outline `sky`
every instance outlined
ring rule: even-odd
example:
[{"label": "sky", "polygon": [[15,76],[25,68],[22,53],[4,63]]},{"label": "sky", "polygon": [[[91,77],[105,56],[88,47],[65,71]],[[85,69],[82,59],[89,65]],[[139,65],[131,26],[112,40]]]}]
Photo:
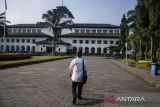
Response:
[{"label": "sky", "polygon": [[[128,10],[134,9],[134,8],[136,4],[136,0],[64,0],[64,6],[65,6],[71,11],[75,18],[73,21],[75,22],[73,23],[95,23],[112,24],[119,25],[121,21],[121,19],[124,13],[127,13]],[[62,0],[7,0],[7,20],[11,21],[11,24],[19,24],[30,23],[34,23],[42,21],[42,14],[47,12],[47,10],[56,8],[56,6],[61,6],[62,4]],[[0,0],[0,13],[4,12],[4,1],[6,0]]]}]

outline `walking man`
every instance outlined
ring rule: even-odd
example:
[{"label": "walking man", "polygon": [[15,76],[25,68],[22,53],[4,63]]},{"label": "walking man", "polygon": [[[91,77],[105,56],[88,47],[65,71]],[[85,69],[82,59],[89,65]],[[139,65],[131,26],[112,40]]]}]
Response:
[{"label": "walking man", "polygon": [[[83,58],[82,60],[82,51],[79,51],[77,54],[77,58],[73,59],[71,62],[69,69],[69,74],[71,78],[72,82],[72,89],[73,99],[72,103],[75,104],[76,104],[76,102],[77,96],[79,100],[84,99],[81,97],[83,85],[82,80],[83,76],[83,72],[85,71],[86,74],[87,72],[86,66],[86,62]],[[78,94],[77,91],[77,86],[78,88]],[[84,68],[84,71],[83,70]]]}]

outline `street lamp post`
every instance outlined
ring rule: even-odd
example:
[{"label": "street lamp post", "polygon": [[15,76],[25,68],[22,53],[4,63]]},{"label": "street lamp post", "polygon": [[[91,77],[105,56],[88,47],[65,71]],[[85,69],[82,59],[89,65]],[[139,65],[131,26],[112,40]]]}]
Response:
[{"label": "street lamp post", "polygon": [[128,59],[127,53],[128,43],[127,42],[125,43],[126,49],[126,59]]},{"label": "street lamp post", "polygon": [[52,46],[52,56],[53,54],[53,46],[54,48],[53,43],[54,45],[53,41],[51,42],[52,44],[51,48]]}]

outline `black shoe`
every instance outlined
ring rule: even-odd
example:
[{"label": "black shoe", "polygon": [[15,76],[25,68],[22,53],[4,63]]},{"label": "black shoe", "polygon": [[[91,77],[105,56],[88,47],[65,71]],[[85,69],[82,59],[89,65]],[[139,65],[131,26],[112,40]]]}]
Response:
[{"label": "black shoe", "polygon": [[72,104],[76,104],[76,98],[73,98]]},{"label": "black shoe", "polygon": [[79,100],[83,100],[83,99],[80,95],[78,98]]}]

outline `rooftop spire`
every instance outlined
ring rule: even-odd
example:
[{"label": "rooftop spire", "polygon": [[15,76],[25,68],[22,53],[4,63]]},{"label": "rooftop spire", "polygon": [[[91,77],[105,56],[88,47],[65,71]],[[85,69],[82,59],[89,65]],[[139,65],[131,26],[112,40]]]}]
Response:
[{"label": "rooftop spire", "polygon": [[62,1],[62,7],[63,5],[63,0]]}]

